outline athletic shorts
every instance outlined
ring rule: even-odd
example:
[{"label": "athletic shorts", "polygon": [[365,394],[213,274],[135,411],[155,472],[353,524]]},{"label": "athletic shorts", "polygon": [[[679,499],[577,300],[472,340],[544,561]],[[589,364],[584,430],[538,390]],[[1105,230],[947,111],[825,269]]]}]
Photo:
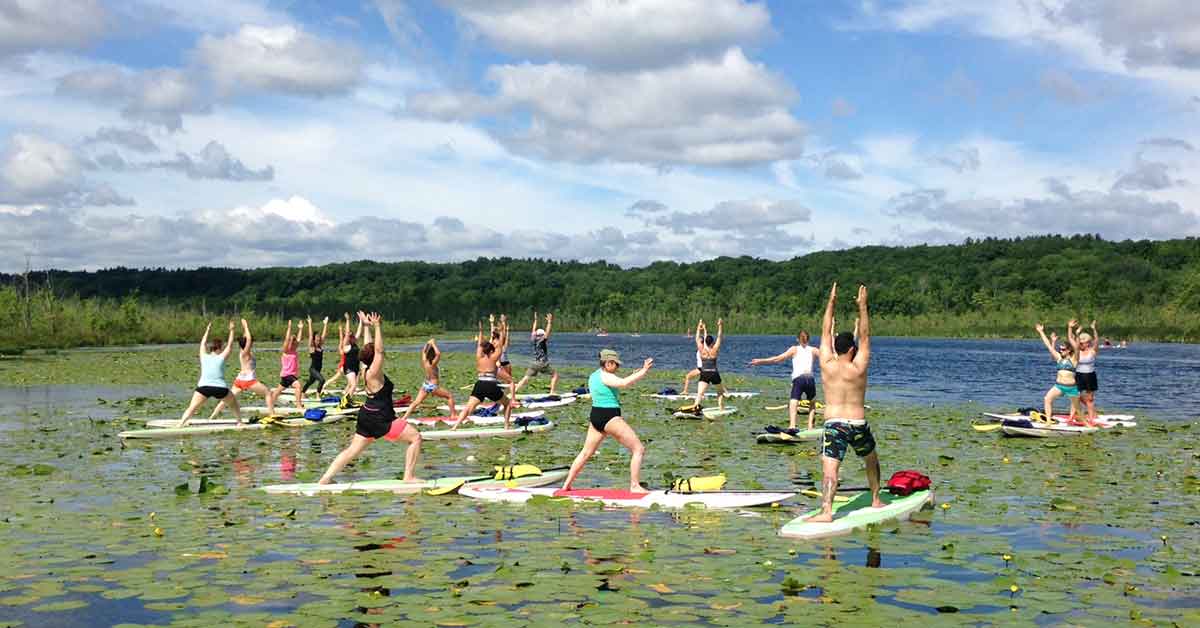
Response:
[{"label": "athletic shorts", "polygon": [[438,386],[436,383],[424,382],[421,388],[424,392],[428,393],[432,393],[437,390]]},{"label": "athletic shorts", "polygon": [[722,384],[722,380],[719,371],[700,371],[699,381],[707,383],[711,385],[718,385]]},{"label": "athletic shorts", "polygon": [[621,408],[615,408],[595,407],[592,406],[589,419],[591,426],[600,432],[604,432],[605,427],[610,420],[621,416]]},{"label": "athletic shorts", "polygon": [[1068,386],[1060,384],[1055,384],[1055,387],[1065,396],[1069,398],[1075,398],[1079,396],[1079,388],[1075,385]]},{"label": "athletic shorts", "polygon": [[258,383],[258,379],[241,379],[239,378],[234,380],[234,386],[240,390],[246,390],[251,388]]},{"label": "athletic shorts", "polygon": [[408,424],[406,419],[398,418],[391,422],[392,423],[387,433],[382,437],[386,440],[391,441],[395,441],[400,439],[401,435],[405,430]]},{"label": "athletic shorts", "polygon": [[508,367],[511,365],[511,361],[505,360],[499,362],[499,366],[502,367]]},{"label": "athletic shorts", "polygon": [[284,389],[292,387],[295,382],[299,381],[297,377],[293,375],[290,375],[281,377],[280,384]]},{"label": "athletic shorts", "polygon": [[505,394],[496,380],[477,380],[471,392],[471,396],[481,400],[499,401]]},{"label": "athletic shorts", "polygon": [[1095,372],[1087,373],[1080,373],[1076,372],[1076,383],[1077,389],[1081,392],[1094,392],[1098,390],[1098,380]]},{"label": "athletic shorts", "polygon": [[374,416],[372,412],[364,412],[361,407],[356,422],[356,433],[367,438],[375,439],[387,436],[395,424],[400,423],[406,423],[406,421],[402,421]]},{"label": "athletic shorts", "polygon": [[815,381],[813,377],[804,375],[792,379],[792,386],[790,399],[798,401],[804,399],[815,400]]},{"label": "athletic shorts", "polygon": [[532,376],[536,376],[550,372],[553,370],[549,362],[533,362],[528,368],[526,375],[527,377]]},{"label": "athletic shorts", "polygon": [[852,447],[858,457],[865,457],[876,450],[876,442],[870,429],[869,424],[853,425],[839,421],[833,421],[827,420],[824,424],[824,431],[822,449],[822,455],[839,461],[843,460],[848,449]]},{"label": "athletic shorts", "polygon": [[207,398],[225,399],[230,393],[230,389],[226,387],[208,386],[200,386],[195,389],[196,392]]}]

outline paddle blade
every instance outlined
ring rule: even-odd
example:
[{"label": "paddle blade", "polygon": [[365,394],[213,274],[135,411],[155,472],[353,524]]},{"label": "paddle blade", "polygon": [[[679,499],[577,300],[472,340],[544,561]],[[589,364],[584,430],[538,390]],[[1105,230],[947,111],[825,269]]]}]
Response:
[{"label": "paddle blade", "polygon": [[457,492],[467,481],[467,479],[461,479],[442,487],[435,488],[426,491],[426,495],[437,496]]},{"label": "paddle blade", "polygon": [[972,426],[975,431],[982,432],[989,432],[997,430],[1003,426],[1000,424],[973,424]]},{"label": "paddle blade", "polygon": [[[822,497],[822,494],[818,491],[811,489],[806,489],[801,491],[801,494],[812,497]],[[845,502],[850,500],[852,498],[850,496],[838,494],[834,496],[834,502]]]}]

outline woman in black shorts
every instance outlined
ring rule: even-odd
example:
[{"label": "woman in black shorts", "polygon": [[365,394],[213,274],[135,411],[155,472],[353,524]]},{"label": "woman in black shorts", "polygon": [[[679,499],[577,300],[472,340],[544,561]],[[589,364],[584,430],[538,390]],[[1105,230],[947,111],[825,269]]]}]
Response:
[{"label": "woman in black shorts", "polygon": [[208,340],[211,322],[207,325],[200,343],[199,357],[201,365],[201,375],[189,405],[182,415],[178,427],[186,426],[191,417],[207,399],[212,398],[224,401],[226,406],[232,408],[238,423],[241,423],[240,407],[224,380],[224,362],[230,352],[234,337],[234,322],[229,321],[229,339],[223,343],[220,339]]},{"label": "woman in black shorts", "polygon": [[458,429],[484,400],[494,401],[504,405],[504,429],[510,429],[511,404],[501,387],[497,378],[500,355],[500,350],[490,340],[486,340],[480,321],[476,339],[477,345],[476,353],[477,373],[477,379],[468,401],[451,429]]}]

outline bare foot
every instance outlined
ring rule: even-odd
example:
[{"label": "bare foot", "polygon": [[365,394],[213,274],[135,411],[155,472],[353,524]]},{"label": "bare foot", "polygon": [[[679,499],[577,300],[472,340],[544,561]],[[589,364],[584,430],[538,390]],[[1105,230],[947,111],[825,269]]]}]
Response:
[{"label": "bare foot", "polygon": [[631,485],[629,492],[637,494],[645,494],[651,492],[645,488],[640,485]]},{"label": "bare foot", "polygon": [[572,490],[572,488],[570,484],[564,484],[561,488],[560,490],[564,491],[568,491]]},{"label": "bare foot", "polygon": [[405,478],[401,481],[408,483],[415,483],[424,482],[425,480],[420,478],[414,477],[410,477],[412,478]]},{"label": "bare foot", "polygon": [[878,497],[874,497],[872,503],[871,507],[876,509],[885,507],[886,503],[885,505]]},{"label": "bare foot", "polygon": [[182,428],[187,426],[188,424],[188,420],[186,419],[182,419],[177,423],[176,428]]},{"label": "bare foot", "polygon": [[832,522],[833,518],[832,513],[822,512],[811,516],[804,519],[805,522],[819,523]]}]

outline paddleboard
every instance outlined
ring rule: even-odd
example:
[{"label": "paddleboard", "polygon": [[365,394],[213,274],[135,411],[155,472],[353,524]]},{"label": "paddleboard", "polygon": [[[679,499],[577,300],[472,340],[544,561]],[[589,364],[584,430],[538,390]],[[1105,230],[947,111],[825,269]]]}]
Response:
[{"label": "paddleboard", "polygon": [[[665,395],[661,394],[650,394],[645,396],[656,399],[669,400],[680,400],[695,399],[695,394],[690,394],[686,395],[678,394]],[[757,392],[741,391],[732,391],[724,395],[728,398],[750,398],[761,394]],[[706,398],[716,398],[719,393],[711,392],[706,392]]]},{"label": "paddleboard", "polygon": [[1025,427],[1003,424],[1000,429],[1006,436],[1023,437],[1036,437],[1043,438],[1048,437],[1075,436],[1097,432],[1101,428],[1091,427],[1079,427],[1056,423],[1052,425],[1036,425],[1032,427]]},{"label": "paddleboard", "polygon": [[760,433],[756,435],[756,442],[762,444],[796,444],[804,442],[809,442],[821,439],[824,433],[824,428],[814,428],[810,430],[799,430],[795,435],[784,432],[774,433]]},{"label": "paddleboard", "polygon": [[566,491],[552,487],[538,488],[496,486],[467,486],[460,490],[460,494],[485,501],[523,503],[534,497],[563,498],[578,502],[597,501],[609,506],[643,508],[658,506],[664,508],[682,508],[693,504],[712,509],[742,508],[767,505],[785,500],[794,496],[795,492],[746,491],[721,491],[682,493],[657,490],[642,494],[615,489],[574,489]]},{"label": "paddleboard", "polygon": [[[132,430],[120,432],[118,436],[123,439],[157,439],[216,434],[219,433],[261,430],[271,426],[265,423],[257,423],[200,425],[178,428],[170,427]],[[320,421],[312,421],[301,418],[283,419],[270,424],[283,427],[306,427],[334,423],[344,419],[346,415],[332,415]]]},{"label": "paddleboard", "polygon": [[918,491],[908,496],[895,496],[883,489],[880,494],[880,499],[886,504],[882,509],[871,508],[871,495],[869,491],[859,493],[844,502],[833,502],[833,521],[826,523],[805,522],[805,518],[820,512],[819,508],[789,522],[781,528],[780,535],[787,538],[808,539],[816,539],[830,537],[849,533],[855,529],[895,519],[905,520],[926,504],[932,502],[933,495],[931,490]]},{"label": "paddleboard", "polygon": [[715,407],[703,409],[703,417],[695,413],[679,411],[674,412],[672,416],[676,418],[697,420],[702,418],[711,419],[731,415],[738,412],[738,408],[733,406],[727,406],[722,410]]},{"label": "paddleboard", "polygon": [[[188,426],[208,426],[237,425],[236,419],[231,416],[225,416],[217,419],[202,419],[194,418],[190,420]],[[146,421],[146,425],[150,428],[174,428],[178,423],[178,419],[158,419]],[[319,422],[324,422],[335,416],[339,417],[343,417],[357,413],[357,409],[347,409],[345,410],[333,410],[327,411],[324,419]],[[256,416],[244,417],[244,421],[252,420],[257,421],[259,417],[255,415]],[[255,414],[253,413],[243,413],[246,414]],[[265,415],[265,411],[261,414]],[[300,417],[292,417],[295,419]]]},{"label": "paddleboard", "polygon": [[[1095,421],[1100,428],[1110,428],[1119,427],[1128,428],[1137,426],[1136,417],[1133,415],[1120,415],[1098,414]],[[1069,415],[1054,415],[1054,419],[1061,423],[1069,423]],[[1086,421],[1086,417],[1078,417],[1078,420]]]},{"label": "paddleboard", "polygon": [[[556,401],[540,401],[542,402],[529,401],[521,402],[518,408],[527,409],[541,409],[566,406],[576,402],[578,397],[574,395],[569,396]],[[438,410],[446,411],[450,410],[448,404],[442,404],[437,406]],[[477,410],[481,408],[490,408],[496,404],[481,405],[477,406]]]},{"label": "paddleboard", "polygon": [[[278,404],[275,407],[275,415],[294,414],[301,414],[308,409],[318,408],[327,410],[327,412],[336,409],[338,403],[330,403],[308,402],[303,410],[295,407],[289,403],[288,405]],[[266,415],[268,411],[267,406],[263,405],[248,405],[239,407],[243,413],[253,413]],[[232,411],[225,409],[222,414],[230,415]]]},{"label": "paddleboard", "polygon": [[[267,485],[259,489],[272,494],[297,494],[301,495],[336,494],[351,491],[374,492],[390,492],[396,494],[412,494],[427,490],[452,486],[470,478],[468,477],[447,477],[410,483],[395,479],[371,480],[323,485],[314,483]],[[492,479],[469,481],[462,487],[479,486],[504,486],[537,487],[560,482],[568,475],[566,470],[545,471],[542,475],[521,477],[510,480],[498,480]]]},{"label": "paddleboard", "polygon": [[501,426],[464,427],[457,430],[446,429],[421,431],[422,440],[441,440],[494,437],[514,437],[529,433],[543,432],[551,429],[555,426],[551,420],[544,423],[537,423],[522,427],[515,426],[509,429],[505,429]]},{"label": "paddleboard", "polygon": [[[440,416],[436,417],[409,417],[408,422],[425,426],[434,425],[439,423],[452,424],[458,420],[457,416]],[[468,425],[490,425],[503,424],[505,418],[501,415],[499,416],[474,416],[470,417]],[[532,412],[514,413],[510,416],[512,420],[523,418],[531,419],[541,417],[545,415],[545,410],[530,411]]]},{"label": "paddleboard", "polygon": [[[558,393],[554,395],[551,395],[547,393],[537,393],[519,394],[515,397],[520,401],[533,400],[547,398],[546,401],[556,401],[570,399],[577,397],[576,393],[572,392],[568,392],[566,393]],[[554,399],[556,397],[559,399]]]}]

